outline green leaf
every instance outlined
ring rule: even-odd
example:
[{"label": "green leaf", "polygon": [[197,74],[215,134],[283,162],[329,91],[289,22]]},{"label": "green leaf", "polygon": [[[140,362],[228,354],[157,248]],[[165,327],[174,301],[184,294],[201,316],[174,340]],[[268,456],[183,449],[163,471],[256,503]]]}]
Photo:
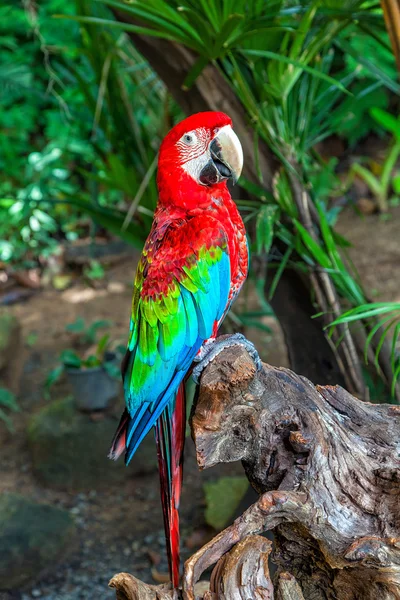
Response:
[{"label": "green leaf", "polygon": [[267,205],[261,208],[258,214],[256,222],[256,237],[257,253],[259,254],[263,253],[268,254],[273,240],[274,232],[274,226],[279,218],[280,211],[279,211],[277,206]]},{"label": "green leaf", "polygon": [[103,363],[103,367],[110,377],[119,381],[121,380],[121,370],[120,365],[115,362],[107,362],[107,361]]},{"label": "green leaf", "polygon": [[[135,33],[141,35],[145,35],[165,39],[171,41],[176,41],[176,36],[154,29],[147,28],[113,20],[87,16],[80,16],[56,14],[53,18],[65,20],[63,19],[72,20],[81,23],[85,23],[105,26],[111,29],[117,29],[117,30]],[[195,49],[197,45],[193,45],[186,41],[186,45]]]},{"label": "green leaf", "polygon": [[317,69],[313,68],[302,62],[267,50],[241,50],[241,53],[245,55],[250,56],[273,59],[279,62],[294,66],[324,81],[329,83],[351,97],[352,95],[340,82]]},{"label": "green leaf", "polygon": [[19,407],[17,403],[15,395],[12,392],[5,388],[0,387],[0,405],[9,409],[15,412],[19,412]]},{"label": "green leaf", "polygon": [[298,221],[294,219],[294,222],[303,242],[308,249],[315,260],[319,264],[326,269],[331,268],[331,262],[325,251],[321,247],[314,239],[306,229]]},{"label": "green leaf", "polygon": [[396,174],[392,179],[392,185],[393,189],[396,194],[400,194],[400,174]]},{"label": "green leaf", "polygon": [[343,52],[348,54],[353,57],[356,61],[358,63],[365,67],[373,77],[379,81],[389,89],[398,95],[400,94],[400,85],[383,71],[376,62],[372,62],[361,53],[356,51],[345,39],[337,37],[334,42]]},{"label": "green leaf", "polygon": [[131,222],[124,228],[125,215],[117,210],[103,207],[99,205],[95,205],[84,200],[75,198],[69,198],[61,202],[57,202],[57,204],[64,204],[73,206],[92,217],[95,222],[128,243],[138,248],[142,249],[146,236],[146,229],[138,224]]},{"label": "green leaf", "polygon": [[48,391],[60,378],[64,371],[64,365],[58,365],[58,366],[51,370],[48,375],[45,382],[45,386]]},{"label": "green leaf", "polygon": [[342,248],[347,248],[352,247],[352,243],[343,236],[339,234],[335,231],[331,232],[333,233],[334,240],[337,245]]},{"label": "green leaf", "polygon": [[269,334],[272,334],[272,329],[267,325],[259,320],[255,319],[251,319],[241,316],[240,319],[244,327],[254,328]]},{"label": "green leaf", "polygon": [[380,196],[382,190],[380,181],[369,171],[361,165],[356,163],[352,165],[351,170],[364,180],[374,195],[378,197]]},{"label": "green leaf", "polygon": [[37,342],[39,338],[39,337],[38,333],[34,332],[30,332],[27,336],[25,342],[28,347],[32,348]]},{"label": "green leaf", "polygon": [[106,335],[102,336],[98,343],[96,350],[96,355],[99,360],[102,360],[105,351],[109,343],[110,338],[110,334],[104,334]]},{"label": "green leaf", "polygon": [[331,327],[339,324],[352,322],[363,319],[367,319],[378,315],[400,310],[400,303],[392,302],[386,303],[370,303],[361,305],[344,313],[330,324]]},{"label": "green leaf", "polygon": [[79,369],[82,365],[82,360],[73,350],[67,349],[63,351],[62,351],[60,355],[60,360],[66,368],[75,368]]},{"label": "green leaf", "polygon": [[381,125],[388,131],[394,134],[399,141],[400,139],[400,120],[389,113],[388,112],[374,106],[370,111],[371,116]]},{"label": "green leaf", "polygon": [[169,33],[178,39],[182,39],[182,32],[184,29],[189,36],[200,42],[201,40],[194,28],[189,25],[185,19],[180,16],[179,12],[184,12],[175,10],[166,3],[158,4],[158,10],[147,3],[139,7],[137,3],[119,2],[115,0],[97,0],[97,1],[122,11],[133,16],[140,20]]},{"label": "green leaf", "polygon": [[259,185],[246,179],[242,174],[240,180],[240,186],[251,194],[258,198],[262,201],[268,201],[272,203],[276,203],[275,202],[274,196],[268,191]]},{"label": "green leaf", "polygon": [[112,325],[112,321],[108,320],[97,320],[92,323],[88,328],[85,334],[85,339],[88,343],[93,344],[96,340],[96,338],[98,330],[104,328],[109,327]]},{"label": "green leaf", "polygon": [[293,246],[289,246],[285,252],[284,256],[283,256],[276,273],[273,279],[269,290],[269,294],[268,298],[271,299],[273,296],[282,274],[286,266],[293,251]]},{"label": "green leaf", "polygon": [[293,59],[297,56],[300,56],[302,51],[304,42],[311,28],[312,22],[315,16],[317,9],[317,2],[312,2],[308,9],[305,13],[300,22],[299,29],[294,39],[290,52],[290,58]]},{"label": "green leaf", "polygon": [[387,335],[388,335],[390,329],[397,320],[396,316],[389,321],[390,322],[386,326],[381,335],[378,343],[376,347],[375,356],[375,366],[378,371],[379,369],[379,357],[382,347]]},{"label": "green leaf", "polygon": [[207,65],[209,61],[209,58],[204,56],[199,56],[190,70],[184,81],[182,85],[182,90],[187,91],[191,88],[196,80]]},{"label": "green leaf", "polygon": [[393,374],[393,378],[391,388],[391,393],[393,397],[395,397],[396,385],[398,379],[400,375],[400,360],[399,363],[396,368]]},{"label": "green leaf", "polygon": [[65,328],[66,331],[74,333],[82,333],[85,329],[85,321],[82,317],[78,317],[75,322],[66,325]]},{"label": "green leaf", "polygon": [[232,34],[244,20],[244,15],[238,14],[231,14],[228,18],[224,23],[221,29],[216,38],[214,47],[213,52],[213,58],[218,58],[222,48],[224,47],[227,48],[229,39]]},{"label": "green leaf", "polygon": [[400,154],[400,136],[392,146],[389,151],[384,162],[381,175],[381,192],[380,197],[377,198],[380,206],[381,210],[385,211],[388,207],[387,202],[387,198],[389,189],[391,182],[391,178],[392,172],[396,164]]},{"label": "green leaf", "polygon": [[90,261],[90,262],[88,267],[84,268],[84,275],[87,277],[92,280],[99,280],[105,277],[105,270],[103,266],[98,261],[94,260]]},{"label": "green leaf", "polygon": [[247,478],[243,477],[222,477],[216,481],[204,483],[204,487],[206,503],[205,519],[208,524],[218,531],[224,528],[232,517],[235,511],[246,492],[249,486]]},{"label": "green leaf", "polygon": [[393,334],[391,348],[391,363],[392,369],[394,372],[396,360],[398,356],[397,349],[397,344],[399,340],[400,332],[400,321],[395,327]]},{"label": "green leaf", "polygon": [[333,232],[328,222],[323,204],[320,202],[316,202],[316,205],[320,219],[320,225],[322,237],[324,241],[326,247],[332,258],[336,257],[338,254],[335,241],[333,236]]},{"label": "green leaf", "polygon": [[366,364],[368,364],[368,350],[371,344],[373,338],[377,332],[387,321],[392,319],[392,315],[389,316],[379,321],[376,324],[371,330],[368,334],[365,344],[364,349],[364,359]]},{"label": "green leaf", "polygon": [[98,357],[94,355],[89,355],[85,360],[81,362],[81,366],[87,368],[93,368],[101,366],[101,361]]}]

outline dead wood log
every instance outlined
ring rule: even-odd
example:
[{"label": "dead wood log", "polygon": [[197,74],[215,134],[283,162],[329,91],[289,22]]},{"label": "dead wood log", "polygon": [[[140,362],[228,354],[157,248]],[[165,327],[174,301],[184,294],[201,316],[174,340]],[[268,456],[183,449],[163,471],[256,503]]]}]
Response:
[{"label": "dead wood log", "polygon": [[290,573],[284,572],[279,575],[277,593],[276,600],[305,600],[299,585],[293,576]]},{"label": "dead wood log", "polygon": [[400,598],[400,408],[392,405],[374,405],[361,402],[339,387],[319,387],[288,370],[265,365],[258,374],[246,352],[238,347],[222,354],[205,372],[201,381],[201,393],[191,422],[200,467],[205,468],[221,462],[242,460],[248,478],[260,494],[260,499],[229,527],[192,557],[186,565],[185,576],[186,597],[191,599],[192,584],[206,568],[247,535],[275,528],[276,538],[273,559],[278,566],[278,576],[283,570],[294,575],[306,600],[333,598],[339,600],[389,598]]},{"label": "dead wood log", "polygon": [[155,586],[144,583],[127,573],[119,573],[112,578],[109,583],[109,587],[116,589],[116,600],[178,600],[178,592],[172,590],[166,585]]},{"label": "dead wood log", "polygon": [[212,573],[209,592],[204,595],[204,600],[229,600],[236,598],[240,600],[247,600],[251,598],[255,600],[274,600],[274,592],[272,583],[269,575],[268,560],[273,544],[266,538],[259,536],[248,536],[235,545],[230,552],[224,555],[218,562]]},{"label": "dead wood log", "polygon": [[[286,369],[265,365],[259,373],[246,351],[238,346],[224,351],[208,366],[202,376],[199,397],[191,418],[192,433],[196,447],[198,463],[202,470],[222,462],[242,461],[248,479],[260,495],[259,500],[232,524],[192,556],[185,564],[182,593],[184,600],[195,600],[194,586],[206,569],[215,564],[210,591],[203,596],[203,600],[271,598],[285,600],[400,600],[400,406],[374,405],[360,401],[338,386],[314,386],[309,380]],[[277,566],[273,589],[267,569],[268,542],[256,535],[273,529],[275,537],[272,559]],[[158,595],[126,596],[129,600],[144,599],[170,600],[170,592]]]}]

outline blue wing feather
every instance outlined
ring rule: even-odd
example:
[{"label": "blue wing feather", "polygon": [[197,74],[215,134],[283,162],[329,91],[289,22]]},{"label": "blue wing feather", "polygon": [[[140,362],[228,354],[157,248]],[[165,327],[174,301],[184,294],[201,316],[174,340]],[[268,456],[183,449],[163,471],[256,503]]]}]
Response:
[{"label": "blue wing feather", "polygon": [[[145,326],[140,320],[146,321],[146,310],[138,310],[137,321],[132,327],[136,344],[131,339],[129,348],[131,352],[124,375],[124,383],[127,407],[131,417],[127,431],[125,461],[127,465],[143,439],[169,403],[174,403],[177,390],[202,344],[212,335],[215,324],[221,320],[227,306],[230,289],[230,261],[226,250],[223,250],[219,261],[203,261],[197,275],[192,274],[190,286],[177,283],[176,297],[165,302],[153,303],[152,308],[158,320],[158,336],[155,347],[157,351],[151,355],[149,341],[147,336],[150,326],[148,315]],[[190,271],[185,269],[185,274],[189,277]],[[141,343],[141,335],[147,337]]]}]

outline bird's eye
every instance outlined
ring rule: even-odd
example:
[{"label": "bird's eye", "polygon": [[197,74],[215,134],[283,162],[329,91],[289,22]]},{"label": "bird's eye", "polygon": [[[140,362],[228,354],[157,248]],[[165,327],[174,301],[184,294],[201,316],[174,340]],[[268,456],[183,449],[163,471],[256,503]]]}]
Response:
[{"label": "bird's eye", "polygon": [[193,146],[196,143],[197,139],[196,135],[194,132],[191,132],[184,134],[181,139],[185,145],[189,146]]}]

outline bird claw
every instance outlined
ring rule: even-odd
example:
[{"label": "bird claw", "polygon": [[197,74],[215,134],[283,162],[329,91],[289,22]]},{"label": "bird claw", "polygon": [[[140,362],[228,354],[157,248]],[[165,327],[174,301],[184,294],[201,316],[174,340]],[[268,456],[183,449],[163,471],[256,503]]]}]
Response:
[{"label": "bird claw", "polygon": [[201,352],[195,360],[198,364],[193,368],[192,377],[195,383],[199,385],[200,378],[203,371],[209,363],[213,361],[217,355],[225,349],[233,346],[240,345],[244,347],[254,361],[257,371],[261,370],[262,366],[262,363],[256,348],[253,343],[246,339],[244,335],[237,333],[226,337],[222,336],[204,345]]}]

